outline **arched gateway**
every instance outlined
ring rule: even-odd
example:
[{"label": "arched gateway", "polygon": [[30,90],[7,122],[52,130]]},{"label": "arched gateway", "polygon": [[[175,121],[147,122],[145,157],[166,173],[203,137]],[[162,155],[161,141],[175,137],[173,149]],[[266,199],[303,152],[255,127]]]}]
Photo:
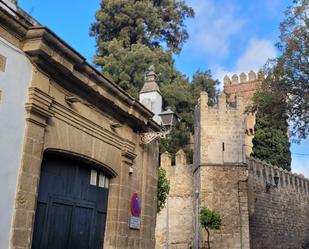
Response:
[{"label": "arched gateway", "polygon": [[33,238],[32,249],[90,249],[103,248],[104,235],[108,200],[108,189],[109,179],[106,174],[95,166],[81,160],[69,158],[58,154],[49,153],[44,156],[42,164],[38,196]]}]

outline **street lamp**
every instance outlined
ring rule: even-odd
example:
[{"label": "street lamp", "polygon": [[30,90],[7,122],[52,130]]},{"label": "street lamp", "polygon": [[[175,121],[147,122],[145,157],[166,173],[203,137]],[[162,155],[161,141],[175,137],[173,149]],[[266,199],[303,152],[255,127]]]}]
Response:
[{"label": "street lamp", "polygon": [[167,130],[172,128],[170,127],[174,127],[179,121],[179,119],[178,115],[171,110],[170,107],[167,107],[167,110],[164,111],[160,114],[159,115],[161,118],[162,126]]},{"label": "street lamp", "polygon": [[180,120],[177,114],[175,114],[168,106],[168,109],[160,114],[159,115],[161,118],[161,125],[163,129],[163,131],[159,132],[149,132],[141,134],[140,139],[140,144],[148,144],[152,141],[157,138],[166,138],[167,135],[170,134],[172,127],[174,127],[179,121]]}]

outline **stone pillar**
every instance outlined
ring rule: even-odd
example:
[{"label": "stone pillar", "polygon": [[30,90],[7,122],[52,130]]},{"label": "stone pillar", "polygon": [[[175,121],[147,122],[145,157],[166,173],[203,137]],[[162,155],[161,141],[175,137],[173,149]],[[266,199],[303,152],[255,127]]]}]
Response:
[{"label": "stone pillar", "polygon": [[166,151],[166,153],[165,151],[162,155],[161,153],[160,162],[161,160],[160,166],[168,172],[168,168],[172,165],[172,160],[171,155],[170,153]]},{"label": "stone pillar", "polygon": [[187,160],[185,152],[181,149],[176,153],[176,166],[186,165],[187,164]]},{"label": "stone pillar", "polygon": [[43,155],[45,130],[48,121],[53,115],[51,108],[53,100],[49,95],[37,88],[33,87],[29,89],[29,98],[26,106],[27,114],[26,119],[27,119],[21,165],[20,168],[13,219],[12,231],[10,244],[12,249],[27,249],[31,248],[34,221],[36,204],[37,199],[40,175],[41,163]]}]

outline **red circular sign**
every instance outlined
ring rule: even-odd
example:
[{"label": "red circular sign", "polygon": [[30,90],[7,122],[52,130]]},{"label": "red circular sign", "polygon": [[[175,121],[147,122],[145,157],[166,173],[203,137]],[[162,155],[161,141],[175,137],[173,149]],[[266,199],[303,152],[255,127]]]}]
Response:
[{"label": "red circular sign", "polygon": [[131,199],[131,205],[130,203],[131,212],[134,217],[139,217],[141,212],[141,205],[140,200],[137,193],[135,192],[134,192]]}]

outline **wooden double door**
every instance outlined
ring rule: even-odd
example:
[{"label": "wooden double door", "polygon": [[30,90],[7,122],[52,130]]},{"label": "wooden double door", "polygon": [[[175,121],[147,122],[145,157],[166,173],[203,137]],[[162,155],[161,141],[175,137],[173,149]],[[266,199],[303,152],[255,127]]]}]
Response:
[{"label": "wooden double door", "polygon": [[108,196],[108,184],[109,180],[103,173],[92,167],[80,161],[65,158],[58,155],[45,155],[42,165],[36,213],[35,219],[32,249],[103,249],[103,244],[106,219]]}]

